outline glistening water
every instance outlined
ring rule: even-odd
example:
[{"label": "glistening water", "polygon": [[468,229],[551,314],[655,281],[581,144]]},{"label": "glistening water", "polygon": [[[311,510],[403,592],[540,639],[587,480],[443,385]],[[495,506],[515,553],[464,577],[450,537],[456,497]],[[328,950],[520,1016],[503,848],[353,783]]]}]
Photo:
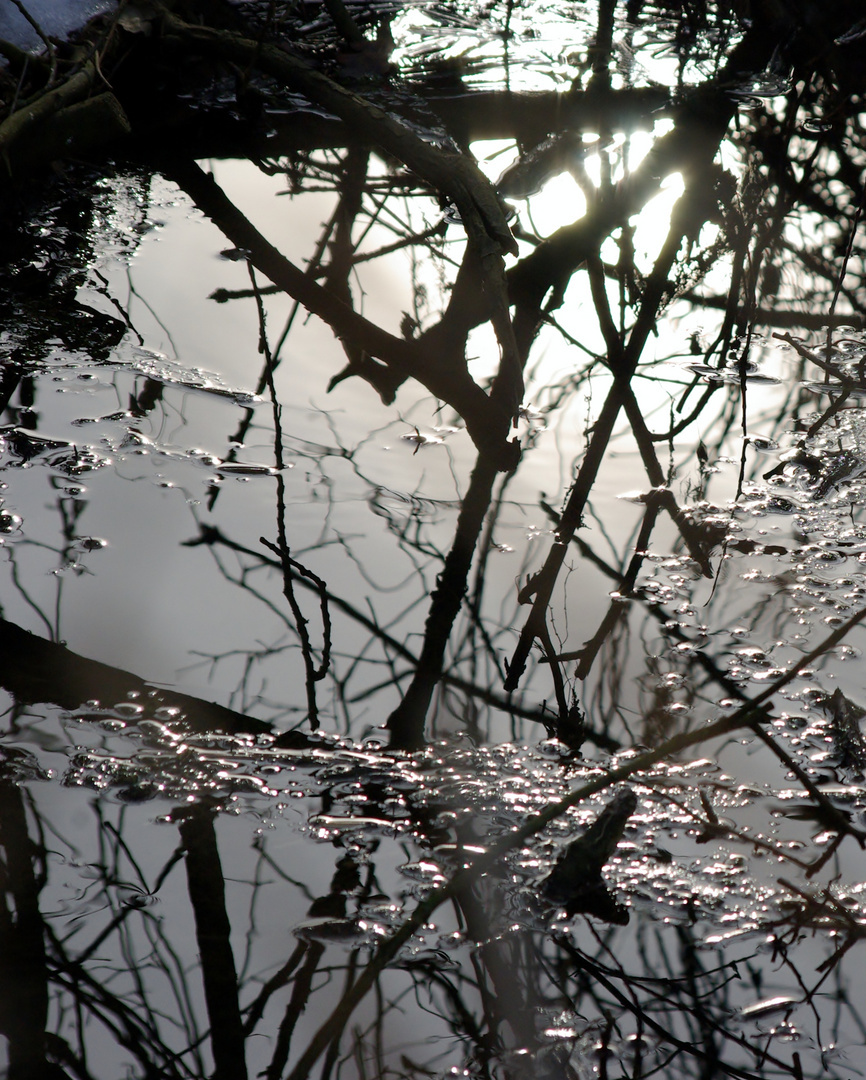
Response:
[{"label": "glistening water", "polygon": [[[112,4],[68,44],[59,28],[3,48],[0,437],[0,1076],[19,1078],[852,1078],[866,1074],[866,338],[862,238],[864,27],[857,3]],[[130,132],[120,139],[25,167],[4,123],[83,70],[96,51],[102,93],[116,98]]]}]

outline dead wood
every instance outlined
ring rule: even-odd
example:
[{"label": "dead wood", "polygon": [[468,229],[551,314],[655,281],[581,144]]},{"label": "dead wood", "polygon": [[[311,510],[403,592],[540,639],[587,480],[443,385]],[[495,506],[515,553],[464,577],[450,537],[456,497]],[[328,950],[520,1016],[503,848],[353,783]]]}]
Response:
[{"label": "dead wood", "polygon": [[200,51],[246,67],[251,66],[273,77],[355,127],[374,144],[402,162],[413,172],[455,203],[470,237],[485,254],[491,251],[517,253],[517,245],[507,224],[502,206],[493,187],[471,158],[449,146],[433,146],[422,139],[398,118],[349,90],[279,45],[257,42],[228,31],[190,25],[167,12],[163,21],[166,32]]}]

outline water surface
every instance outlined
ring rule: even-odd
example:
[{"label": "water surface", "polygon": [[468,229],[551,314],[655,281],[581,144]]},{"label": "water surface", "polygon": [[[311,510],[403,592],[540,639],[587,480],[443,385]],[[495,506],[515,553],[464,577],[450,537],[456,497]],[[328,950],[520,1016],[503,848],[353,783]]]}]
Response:
[{"label": "water surface", "polygon": [[[130,59],[109,74],[133,133],[103,156],[76,157],[8,188],[4,226],[0,544],[3,728],[0,797],[3,1076],[14,1077],[689,1077],[859,1077],[865,989],[857,961],[863,930],[863,645],[866,442],[863,417],[861,25],[845,6],[798,29],[717,5],[607,4],[386,5],[348,10],[366,44],[341,40],[333,7],[238,4],[245,34],[270,33],[424,146],[472,157],[505,202],[514,251],[481,250],[446,192],[309,92],[199,54],[194,34],[165,43],[148,8],[122,16],[132,58],[151,31],[162,97],[155,119],[142,108]],[[508,328],[489,318],[501,261],[524,380],[513,422],[506,405]],[[565,851],[574,859],[573,897],[551,885]],[[110,53],[106,20],[87,31]],[[269,245],[305,277],[286,278]]]}]

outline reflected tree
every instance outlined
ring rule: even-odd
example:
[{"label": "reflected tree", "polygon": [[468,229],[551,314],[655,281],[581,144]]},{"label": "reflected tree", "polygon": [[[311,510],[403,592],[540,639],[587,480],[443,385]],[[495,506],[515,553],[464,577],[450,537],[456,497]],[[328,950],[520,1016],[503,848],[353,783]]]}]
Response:
[{"label": "reflected tree", "polygon": [[[32,57],[3,42],[1,145],[5,173],[1,469],[48,468],[56,480],[60,564],[73,560],[84,506],[68,502],[66,479],[101,464],[39,430],[38,385],[48,363],[46,309],[62,347],[101,365],[123,339],[144,340],[106,286],[110,316],[77,298],[100,225],[99,175],[79,159],[106,151],[141,203],[152,175],[164,177],[216,226],[249,273],[249,288],[214,291],[213,303],[254,306],[261,368],[251,379],[270,408],[247,407],[215,471],[243,470],[236,446],[260,432],[273,448],[274,530],[256,546],[218,517],[222,488],[213,482],[185,546],[213,557],[216,574],[278,618],[291,643],[242,644],[241,707],[214,704],[76,654],[62,643],[60,594],[49,612],[18,568],[29,537],[8,554],[10,593],[38,623],[39,637],[2,614],[0,675],[14,737],[34,704],[56,704],[63,732],[88,726],[107,742],[74,748],[62,774],[68,788],[110,793],[121,805],[111,825],[95,809],[98,852],[86,861],[102,906],[87,928],[54,929],[46,896],[58,889],[50,839],[70,865],[79,855],[34,794],[48,776],[16,746],[5,747],[0,789],[1,1011],[10,1078],[107,1075],[96,1046],[107,1038],[136,1076],[432,1076],[559,1076],[806,1077],[802,1055],[784,1042],[795,1004],[821,1015],[829,982],[862,1031],[860,1012],[845,999],[842,962],[864,937],[857,893],[808,885],[848,844],[863,847],[861,709],[844,694],[803,684],[837,659],[866,612],[860,575],[827,581],[821,566],[862,555],[864,446],[858,402],[866,387],[863,317],[863,22],[859,4],[586,4],[593,25],[556,91],[528,93],[510,87],[514,24],[533,15],[524,3],[430,6],[432,24],[484,24],[503,49],[503,85],[479,87],[473,67],[424,44],[399,54],[403,5],[196,2],[111,8],[62,45],[40,30],[44,51]],[[400,421],[401,401],[426,394],[444,430],[404,432],[417,454],[453,439],[454,500],[391,491],[369,472],[359,445],[313,446],[291,428],[292,374],[283,358],[304,313],[324,322],[337,340],[321,388],[358,380]],[[666,885],[670,927],[648,915],[672,857],[657,840],[664,827],[721,849],[718,873],[737,877],[726,857],[736,848],[799,872],[774,910],[754,893],[723,918],[770,934],[775,958],[799,988],[796,1000],[766,987],[753,940],[735,956],[705,932],[713,906],[698,886]],[[328,526],[316,541],[294,527],[286,479],[289,455],[322,472],[328,453],[348,463],[410,576],[396,608],[369,577],[352,539]],[[220,827],[277,792],[264,777],[293,775],[311,834],[337,851],[330,885],[312,888],[261,830],[242,873],[224,872]],[[245,157],[298,201],[326,192],[332,208],[310,252],[281,251],[202,161]],[[697,781],[685,754],[700,744],[735,756],[748,739],[785,778],[784,800],[809,836],[763,834],[744,821],[765,792],[742,787],[707,760]],[[401,251],[410,267],[412,310],[394,314],[392,330],[363,312],[364,273]],[[172,800],[172,842],[160,865],[143,870],[125,810],[156,797]],[[543,520],[512,589],[501,592],[489,565],[513,514],[530,508]],[[582,425],[558,491],[524,480],[550,423]],[[608,532],[602,504],[617,453],[639,468],[633,525]],[[552,232],[535,228],[532,196],[561,176],[571,177],[582,204]],[[256,905],[269,905],[271,877],[284,889],[292,944],[261,945]],[[129,436],[163,404],[166,381],[144,375],[117,421]],[[189,942],[149,910],[182,860]],[[254,673],[297,662],[304,691],[291,701],[265,702]],[[611,594],[595,624],[568,590],[575,565]],[[322,551],[344,554],[375,599],[329,584]],[[648,251],[638,228],[675,177],[682,191]],[[809,974],[794,955],[799,938],[818,931],[836,937],[833,953]],[[513,162],[494,183],[472,152],[490,138],[509,143]],[[126,758],[109,747],[133,700],[138,733]],[[655,47],[668,60],[666,83],[648,77],[634,58]],[[551,342],[567,352],[569,372],[550,380],[539,359]],[[753,401],[775,363],[790,385],[766,406]],[[519,761],[484,757],[503,732],[525,743]],[[765,1010],[786,1018],[756,1042],[743,1026]],[[795,519],[778,543],[749,522]],[[746,980],[760,1003],[729,1023]],[[474,749],[434,741],[458,722]],[[273,331],[272,296],[291,301],[282,329]],[[64,178],[39,171],[59,156],[74,158]],[[233,892],[241,880],[250,900],[246,915]],[[5,533],[21,529],[10,510],[0,518]],[[403,1031],[410,1004],[420,1032]],[[725,492],[722,464],[737,473]],[[365,733],[362,707],[378,717]]]}]

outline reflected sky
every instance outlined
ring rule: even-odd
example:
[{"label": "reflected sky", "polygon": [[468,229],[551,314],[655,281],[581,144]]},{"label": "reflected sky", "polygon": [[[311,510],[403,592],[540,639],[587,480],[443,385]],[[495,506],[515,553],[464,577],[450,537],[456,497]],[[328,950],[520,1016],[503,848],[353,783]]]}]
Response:
[{"label": "reflected sky", "polygon": [[[196,107],[196,145],[54,173],[30,191],[9,234],[0,451],[0,595],[6,729],[0,739],[1,938],[21,944],[31,995],[7,1024],[9,1080],[49,1062],[79,1076],[466,1077],[597,1076],[617,1058],[630,1075],[709,1076],[709,1060],[743,1077],[828,1075],[863,1030],[857,948],[862,939],[863,743],[860,615],[866,591],[863,262],[858,242],[863,119],[834,85],[765,41],[723,3],[702,11],[600,5],[411,5],[394,13],[391,81],[378,83],[367,53],[338,50],[325,9],[281,11],[282,26],[302,27],[355,99],[384,103],[425,148],[454,149],[476,120],[485,137],[465,140],[488,180],[505,194],[517,250],[500,261],[415,163],[414,170],[262,80],[259,121],[242,112],[243,77],[217,75]],[[514,411],[512,468],[503,468],[500,392],[511,333],[525,351],[525,393]],[[253,132],[256,154],[203,156],[198,123],[211,107]],[[622,112],[541,124],[532,109],[574,99],[588,111],[593,90]],[[428,664],[431,696],[401,744],[395,719]],[[264,269],[274,252],[298,268],[294,286],[274,289]],[[762,60],[755,71],[728,70],[744,41]],[[482,124],[485,93],[511,92]]]}]

